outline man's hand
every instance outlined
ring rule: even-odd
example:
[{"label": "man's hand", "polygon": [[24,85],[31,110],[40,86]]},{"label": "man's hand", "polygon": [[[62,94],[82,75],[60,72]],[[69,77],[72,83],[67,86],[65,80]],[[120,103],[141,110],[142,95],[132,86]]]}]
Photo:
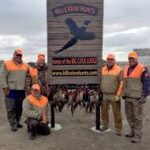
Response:
[{"label": "man's hand", "polygon": [[4,94],[6,97],[9,93],[9,89],[7,88],[3,88]]},{"label": "man's hand", "polygon": [[139,103],[142,104],[146,103],[146,96],[143,95],[139,100]]},{"label": "man's hand", "polygon": [[51,123],[48,121],[45,123],[48,125]]},{"label": "man's hand", "polygon": [[115,98],[116,103],[118,101],[120,101],[120,96],[116,95]]},{"label": "man's hand", "polygon": [[42,116],[39,116],[38,119],[39,123],[40,122],[43,120]]}]

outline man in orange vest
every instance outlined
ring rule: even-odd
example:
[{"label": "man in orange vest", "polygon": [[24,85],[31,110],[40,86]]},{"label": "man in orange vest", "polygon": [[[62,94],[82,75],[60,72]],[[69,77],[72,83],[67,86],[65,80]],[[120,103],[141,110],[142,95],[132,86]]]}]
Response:
[{"label": "man in orange vest", "polygon": [[7,117],[11,127],[12,132],[13,131],[17,131],[18,128],[22,128],[22,126],[20,123],[21,116],[22,112],[22,104],[23,100],[25,97],[25,83],[26,77],[29,72],[29,68],[28,64],[23,63],[22,58],[23,53],[21,48],[17,48],[14,52],[13,57],[12,59],[5,62],[1,69],[1,75],[0,82],[1,86],[3,89],[5,97],[5,101],[7,112]]},{"label": "man in orange vest", "polygon": [[45,55],[42,53],[41,52],[38,56],[37,62],[36,63],[34,67],[30,68],[30,76],[27,77],[26,82],[26,87],[28,87],[28,93],[30,93],[31,86],[34,84],[39,84],[40,86],[42,95],[43,95],[47,96],[48,94],[48,89],[49,89],[48,85],[47,76],[47,72],[48,68],[45,62]]},{"label": "man in orange vest", "polygon": [[49,129],[48,124],[50,120],[50,113],[48,100],[45,96],[41,95],[41,90],[39,85],[37,84],[32,85],[31,94],[26,97],[23,103],[23,111],[26,118],[25,124],[26,122],[28,130],[30,136],[28,137],[32,140],[35,139],[36,134],[38,133],[42,135],[46,135],[50,134],[50,127]]},{"label": "man in orange vest", "polygon": [[122,89],[123,84],[122,77],[122,70],[115,62],[115,57],[113,54],[109,54],[107,57],[107,65],[103,67],[102,68],[101,88],[103,94],[102,109],[101,107],[102,113],[103,127],[99,130],[104,131],[108,129],[109,119],[109,107],[111,104],[113,111],[114,119],[116,131],[116,135],[121,136],[122,125],[121,112],[121,106],[120,97]]},{"label": "man in orange vest", "polygon": [[148,71],[142,64],[138,63],[138,57],[136,53],[136,52],[132,51],[134,52],[130,52],[128,56],[129,63],[126,67],[125,65],[123,76],[123,91],[122,95],[125,100],[125,107],[126,117],[129,124],[131,130],[130,133],[126,134],[125,136],[129,138],[131,138],[131,142],[134,143],[140,142],[142,135],[142,105],[145,101],[145,99],[148,93],[145,92],[147,91],[146,88],[148,87],[145,87],[146,80],[144,80],[148,77],[149,79],[149,73]]}]

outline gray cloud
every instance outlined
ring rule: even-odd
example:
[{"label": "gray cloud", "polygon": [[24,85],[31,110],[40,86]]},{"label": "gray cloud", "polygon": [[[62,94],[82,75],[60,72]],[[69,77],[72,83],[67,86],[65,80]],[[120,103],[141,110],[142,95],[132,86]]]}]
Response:
[{"label": "gray cloud", "polygon": [[1,34],[16,34],[25,35],[34,34],[38,32],[46,30],[46,0],[32,0],[28,1],[20,0],[0,0],[0,17],[3,22],[0,26],[1,26],[0,31]]},{"label": "gray cloud", "polygon": [[[23,47],[24,49],[24,57],[27,61],[36,59],[37,53],[42,51],[46,54],[46,47],[47,43],[46,40],[47,36],[46,29],[46,0],[33,0],[29,1],[19,0],[0,0],[0,16],[1,20],[0,29],[0,37],[3,37],[3,42],[4,40],[7,42],[7,46],[4,42],[0,46],[0,55],[3,54],[3,59],[9,59],[7,58],[12,56],[10,55],[16,47]],[[17,43],[16,41],[20,39],[20,40],[24,39],[25,40],[21,42],[23,43]]]},{"label": "gray cloud", "polygon": [[126,26],[126,28],[130,28],[144,26],[148,26],[150,25],[149,16],[149,11],[150,1],[148,0],[131,0],[133,1],[128,0],[124,0],[120,1],[116,0],[105,0],[105,22],[106,24],[121,25]]},{"label": "gray cloud", "polygon": [[108,53],[113,52],[118,55],[120,60],[126,60],[127,56],[127,53],[133,49],[134,48],[149,48],[150,46],[150,40],[149,36],[150,30],[150,24],[149,15],[150,11],[149,7],[150,5],[150,1],[148,0],[142,0],[144,1],[136,0],[131,0],[133,1],[128,0],[124,1],[112,0],[105,0],[104,24],[104,55],[106,56]]}]

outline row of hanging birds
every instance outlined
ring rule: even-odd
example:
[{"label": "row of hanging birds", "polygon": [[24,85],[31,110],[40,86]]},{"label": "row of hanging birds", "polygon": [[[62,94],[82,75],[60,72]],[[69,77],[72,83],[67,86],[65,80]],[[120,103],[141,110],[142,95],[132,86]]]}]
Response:
[{"label": "row of hanging birds", "polygon": [[96,106],[96,105],[100,105],[102,98],[102,93],[100,89],[99,85],[70,85],[66,85],[61,86],[50,86],[50,93],[48,98],[50,103],[51,103],[57,112],[61,112],[66,105],[69,109],[70,109],[73,116],[75,111],[78,107],[84,108],[86,112],[90,113],[95,110]]}]

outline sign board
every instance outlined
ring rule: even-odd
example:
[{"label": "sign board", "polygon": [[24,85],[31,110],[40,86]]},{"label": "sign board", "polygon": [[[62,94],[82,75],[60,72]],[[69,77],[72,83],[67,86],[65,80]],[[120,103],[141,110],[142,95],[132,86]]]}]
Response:
[{"label": "sign board", "polygon": [[102,64],[102,53],[103,31],[103,0],[47,0],[47,21],[48,43],[48,61],[49,71],[48,76],[49,80],[49,84],[53,85],[54,84],[98,84],[100,80],[100,67]]}]

